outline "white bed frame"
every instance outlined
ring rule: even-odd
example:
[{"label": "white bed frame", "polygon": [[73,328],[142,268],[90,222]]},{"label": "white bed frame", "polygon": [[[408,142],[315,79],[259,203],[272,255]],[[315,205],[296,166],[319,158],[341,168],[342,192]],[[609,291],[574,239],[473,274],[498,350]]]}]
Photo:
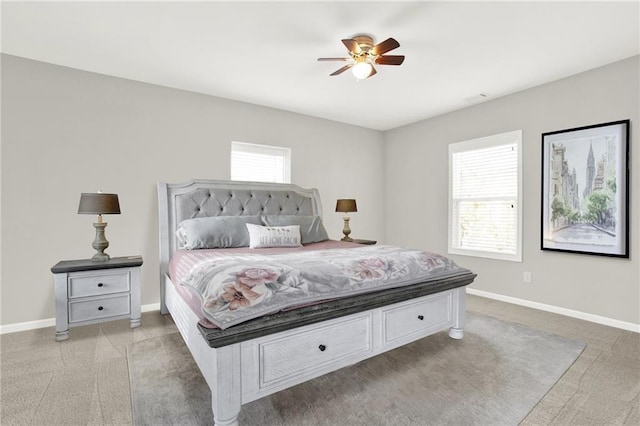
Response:
[{"label": "white bed frame", "polygon": [[[171,314],[177,326],[211,390],[215,425],[237,425],[242,405],[300,383],[358,362],[448,328],[450,337],[460,340],[463,336],[465,301],[465,285],[436,293],[307,325],[296,327],[219,347],[211,347],[196,325],[199,320],[177,292],[168,275],[168,261],[176,248],[175,233],[177,223],[189,217],[212,215],[263,214],[293,214],[323,214],[318,190],[303,189],[294,185],[202,180],[194,180],[183,184],[158,183],[159,209],[161,288],[161,312]],[[230,199],[219,195],[228,191],[228,196],[246,200],[249,192],[252,202],[239,209],[225,203]],[[257,211],[254,198],[263,200]],[[213,202],[206,201],[210,197],[224,199]],[[297,200],[294,206],[288,201],[293,198]],[[280,205],[274,205],[273,199],[279,200]]]}]

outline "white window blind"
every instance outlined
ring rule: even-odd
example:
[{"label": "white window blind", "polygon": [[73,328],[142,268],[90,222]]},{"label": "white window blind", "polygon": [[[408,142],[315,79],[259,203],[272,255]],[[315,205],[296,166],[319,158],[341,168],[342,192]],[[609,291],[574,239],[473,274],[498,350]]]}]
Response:
[{"label": "white window blind", "polygon": [[232,142],[231,151],[231,180],[242,181],[252,181],[282,183],[290,183],[290,148],[239,142]]},{"label": "white window blind", "polygon": [[449,145],[449,167],[450,171],[449,200],[449,253],[521,261],[521,130],[488,137]]}]

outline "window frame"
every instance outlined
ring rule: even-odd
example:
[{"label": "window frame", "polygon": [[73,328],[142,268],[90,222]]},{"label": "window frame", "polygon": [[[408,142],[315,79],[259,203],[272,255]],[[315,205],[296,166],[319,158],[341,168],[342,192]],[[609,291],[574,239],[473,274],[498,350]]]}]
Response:
[{"label": "window frame", "polygon": [[[522,129],[449,144],[448,149],[449,183],[448,206],[448,253],[452,254],[517,262],[522,262],[522,240],[523,196],[522,192],[523,186],[522,137]],[[457,247],[453,240],[455,235],[453,227],[458,225],[454,213],[454,206],[459,200],[454,199],[453,194],[454,187],[453,162],[454,153],[467,152],[505,145],[515,144],[517,151],[517,193],[515,199],[515,203],[517,207],[515,233],[516,231],[516,253],[505,253],[494,251],[475,250]]]},{"label": "window frame", "polygon": [[234,152],[243,152],[255,154],[267,155],[275,157],[281,157],[283,160],[282,181],[267,181],[255,179],[249,180],[255,182],[282,183],[291,184],[291,148],[279,146],[251,143],[247,142],[231,141],[230,160],[230,180],[235,181],[243,181],[245,180],[234,179],[233,174],[233,158]]}]

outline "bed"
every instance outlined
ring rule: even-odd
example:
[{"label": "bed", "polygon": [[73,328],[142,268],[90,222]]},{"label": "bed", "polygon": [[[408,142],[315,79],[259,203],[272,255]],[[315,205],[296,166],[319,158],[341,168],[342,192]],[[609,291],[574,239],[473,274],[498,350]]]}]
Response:
[{"label": "bed", "polygon": [[215,425],[237,425],[242,405],[319,376],[353,364],[446,329],[452,339],[462,339],[463,333],[465,302],[465,286],[473,282],[475,274],[465,271],[434,280],[326,300],[272,313],[227,327],[211,327],[193,308],[193,304],[170,276],[170,261],[178,249],[176,231],[183,220],[213,216],[322,215],[322,205],[317,189],[302,189],[296,185],[205,180],[194,180],[184,183],[173,184],[160,182],[158,186],[160,249],[161,313],[170,313],[211,391]]}]

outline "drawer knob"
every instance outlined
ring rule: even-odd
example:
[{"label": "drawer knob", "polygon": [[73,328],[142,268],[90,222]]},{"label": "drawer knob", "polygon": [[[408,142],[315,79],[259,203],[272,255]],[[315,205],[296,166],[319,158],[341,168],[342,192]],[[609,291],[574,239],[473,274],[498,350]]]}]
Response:
[{"label": "drawer knob", "polygon": [[103,306],[99,306],[98,309],[99,311],[100,309],[100,311],[104,309]]},{"label": "drawer knob", "polygon": [[326,346],[321,344],[320,346],[319,344],[319,349],[320,351],[324,351],[326,350]]},{"label": "drawer knob", "polygon": [[98,287],[102,287],[105,285],[102,283],[98,283],[97,285]]},{"label": "drawer knob", "polygon": [[422,321],[423,319],[424,321],[424,316],[422,315],[420,315],[419,314],[418,319]]}]

